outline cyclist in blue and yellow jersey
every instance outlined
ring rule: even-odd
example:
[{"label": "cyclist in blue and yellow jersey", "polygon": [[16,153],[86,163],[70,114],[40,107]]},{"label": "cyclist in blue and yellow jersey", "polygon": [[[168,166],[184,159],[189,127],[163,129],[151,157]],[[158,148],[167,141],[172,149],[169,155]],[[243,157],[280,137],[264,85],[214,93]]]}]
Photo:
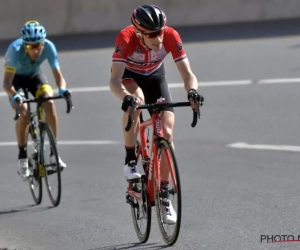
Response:
[{"label": "cyclist in blue and yellow jersey", "polygon": [[[13,108],[16,108],[16,100],[19,99],[21,104],[20,109],[20,116],[16,123],[16,136],[19,149],[18,162],[18,167],[17,171],[23,180],[27,180],[29,175],[27,152],[27,141],[29,118],[26,104],[22,103],[24,96],[24,89],[27,88],[32,95],[36,97],[42,94],[46,96],[53,96],[53,91],[46,78],[43,74],[40,67],[43,61],[47,59],[51,67],[56,84],[59,89],[59,94],[64,98],[69,91],[66,88],[66,82],[61,72],[57,56],[56,46],[46,38],[46,29],[36,21],[28,21],[22,28],[20,34],[20,38],[12,42],[9,46],[5,56],[5,65],[3,87],[9,98],[10,103]],[[57,132],[58,120],[55,106],[53,101],[48,101],[43,104],[47,122],[51,127],[55,137],[57,140]],[[59,163],[61,168],[65,168],[66,165],[59,156]],[[55,162],[55,158],[50,156],[51,161]]]}]

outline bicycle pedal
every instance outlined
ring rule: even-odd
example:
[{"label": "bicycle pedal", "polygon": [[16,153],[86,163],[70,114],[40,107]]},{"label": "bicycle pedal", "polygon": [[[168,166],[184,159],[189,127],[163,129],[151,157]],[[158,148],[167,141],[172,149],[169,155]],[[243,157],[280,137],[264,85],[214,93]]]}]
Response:
[{"label": "bicycle pedal", "polygon": [[126,203],[131,204],[129,205],[133,205],[132,197],[129,195],[127,195],[126,198]]},{"label": "bicycle pedal", "polygon": [[57,170],[47,170],[47,175],[51,175],[57,172],[55,171]]},{"label": "bicycle pedal", "polygon": [[138,193],[141,193],[141,187],[139,187],[139,186],[135,184],[135,186],[134,184],[131,190]]},{"label": "bicycle pedal", "polygon": [[33,160],[37,160],[38,158],[38,154],[37,153],[33,153],[31,157],[32,157]]},{"label": "bicycle pedal", "polygon": [[132,183],[140,183],[141,181],[141,179],[139,178],[135,179],[130,179],[128,180],[127,178],[127,182]]}]

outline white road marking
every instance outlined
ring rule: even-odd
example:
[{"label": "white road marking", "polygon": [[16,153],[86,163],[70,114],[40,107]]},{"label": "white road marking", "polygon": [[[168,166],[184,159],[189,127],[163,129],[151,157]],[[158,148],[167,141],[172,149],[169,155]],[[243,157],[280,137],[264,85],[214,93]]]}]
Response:
[{"label": "white road marking", "polygon": [[268,150],[283,151],[296,152],[300,152],[300,146],[279,145],[271,145],[253,144],[249,144],[241,142],[236,143],[228,144],[227,147],[237,148],[242,149],[249,149],[264,150]]},{"label": "white road marking", "polygon": [[[116,144],[120,144],[122,143],[117,141],[101,140],[89,141],[85,140],[79,141],[80,140],[76,141],[59,141],[57,142],[58,146],[65,145],[77,146],[78,145],[101,145]],[[0,147],[11,146],[17,146],[17,142],[0,142]],[[28,144],[32,144],[32,142],[28,142]]]},{"label": "white road marking", "polygon": [[[242,85],[246,85],[253,84],[253,80],[237,80],[235,81],[219,81],[205,82],[201,82],[199,83],[199,87],[204,87],[223,86],[227,86]],[[184,84],[180,85],[183,86],[183,85]]]},{"label": "white road marking", "polygon": [[276,84],[293,83],[300,83],[300,78],[288,78],[286,79],[271,79],[259,80],[258,79],[257,84]]},{"label": "white road marking", "polygon": [[[73,92],[87,92],[102,91],[108,91],[111,89],[108,87],[104,87],[104,86],[102,87],[83,87],[71,88],[69,89]],[[57,90],[56,91],[57,93]]]},{"label": "white road marking", "polygon": [[[223,81],[217,81],[203,82],[199,82],[199,86],[202,87],[226,86],[246,85],[255,84],[261,85],[268,84],[275,84],[296,83],[300,83],[300,78],[288,78],[286,79],[273,79],[251,80],[245,80]],[[109,86],[101,86],[97,87],[80,87],[70,88],[70,89],[73,93],[82,92],[97,92],[110,91],[110,90]],[[169,88],[179,88],[183,87],[183,83],[169,83]],[[4,92],[0,92],[0,97],[5,97],[8,95]],[[55,93],[57,93],[57,90],[54,90]]]}]

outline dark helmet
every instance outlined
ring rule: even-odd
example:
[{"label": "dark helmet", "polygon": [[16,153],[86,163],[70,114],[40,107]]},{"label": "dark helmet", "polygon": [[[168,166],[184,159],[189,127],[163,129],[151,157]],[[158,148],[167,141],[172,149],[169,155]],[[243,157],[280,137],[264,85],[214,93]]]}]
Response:
[{"label": "dark helmet", "polygon": [[133,13],[131,19],[132,24],[139,30],[143,32],[148,32],[157,31],[163,29],[166,24],[166,17],[164,13],[159,7],[152,5],[142,5],[133,11]]}]

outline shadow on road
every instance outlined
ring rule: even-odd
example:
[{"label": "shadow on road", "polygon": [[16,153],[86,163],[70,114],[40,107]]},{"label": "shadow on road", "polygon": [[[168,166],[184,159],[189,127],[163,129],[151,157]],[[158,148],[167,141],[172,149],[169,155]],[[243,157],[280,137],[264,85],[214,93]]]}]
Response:
[{"label": "shadow on road", "polygon": [[27,205],[25,206],[15,207],[2,210],[0,210],[0,219],[14,216],[22,214],[28,214],[33,213],[50,209],[55,207],[38,207],[35,205]]}]

